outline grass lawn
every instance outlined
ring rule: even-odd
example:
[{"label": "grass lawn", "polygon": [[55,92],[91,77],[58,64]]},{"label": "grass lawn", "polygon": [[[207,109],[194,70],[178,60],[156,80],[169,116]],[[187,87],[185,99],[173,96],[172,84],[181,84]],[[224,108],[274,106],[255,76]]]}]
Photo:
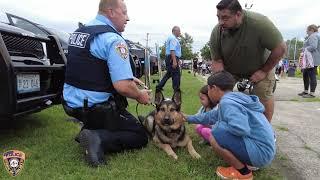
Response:
[{"label": "grass lawn", "polygon": [[[79,132],[79,128],[78,124],[65,120],[69,118],[65,115],[61,106],[55,106],[43,111],[12,122],[12,127],[5,130],[0,130],[0,153],[13,149],[21,150],[26,153],[26,159],[24,167],[21,173],[15,179],[31,180],[40,179],[139,179],[218,179],[214,172],[217,165],[226,165],[221,159],[216,156],[208,146],[204,145],[197,145],[200,139],[195,133],[193,129],[193,125],[187,125],[188,131],[191,135],[196,150],[203,157],[199,160],[195,160],[191,158],[186,149],[176,149],[179,160],[175,161],[171,158],[167,156],[165,152],[158,149],[151,141],[145,149],[116,154],[106,155],[108,165],[97,168],[96,169],[88,167],[83,158],[81,148],[74,140],[74,136]],[[183,92],[183,97],[182,110],[188,114],[192,114],[196,112],[200,105],[198,98],[198,91],[203,84],[198,77],[193,77],[191,73],[183,72],[181,88]],[[283,179],[280,171],[271,166],[254,173],[256,179]],[[138,107],[139,115],[145,115],[154,108],[142,105]],[[0,166],[0,179],[8,179],[11,177],[6,171],[2,163]],[[168,81],[164,93],[166,97],[172,97],[171,85],[171,81]],[[135,108],[136,102],[130,101],[129,111],[136,115]]]}]

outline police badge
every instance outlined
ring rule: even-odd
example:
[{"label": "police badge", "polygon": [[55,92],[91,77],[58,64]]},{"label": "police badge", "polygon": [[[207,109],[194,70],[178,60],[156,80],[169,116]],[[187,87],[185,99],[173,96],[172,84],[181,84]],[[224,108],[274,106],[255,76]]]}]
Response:
[{"label": "police badge", "polygon": [[17,176],[22,169],[24,165],[25,157],[25,156],[24,152],[16,150],[12,150],[5,152],[3,155],[3,159],[4,165],[9,173],[10,174],[15,177],[16,176]]},{"label": "police badge", "polygon": [[129,54],[128,48],[126,44],[124,43],[118,43],[115,48],[117,53],[121,56],[119,57],[123,57],[121,58],[125,60],[128,58]]}]

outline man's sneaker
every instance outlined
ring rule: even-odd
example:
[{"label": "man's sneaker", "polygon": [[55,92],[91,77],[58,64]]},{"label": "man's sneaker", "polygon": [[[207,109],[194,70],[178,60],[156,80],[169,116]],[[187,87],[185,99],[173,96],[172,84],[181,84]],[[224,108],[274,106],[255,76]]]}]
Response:
[{"label": "man's sneaker", "polygon": [[221,166],[217,167],[216,172],[216,173],[219,177],[223,179],[234,180],[252,180],[253,178],[252,172],[250,172],[250,173],[246,175],[242,175],[239,171],[232,167],[219,167]]},{"label": "man's sneaker", "polygon": [[101,141],[98,135],[94,131],[86,129],[84,129],[80,132],[79,137],[80,144],[83,149],[85,153],[85,158],[89,165],[96,167],[100,165],[104,164],[103,151],[101,148]]},{"label": "man's sneaker", "polygon": [[300,93],[297,94],[300,96],[307,95],[308,93],[304,91]]},{"label": "man's sneaker", "polygon": [[305,98],[315,98],[315,96],[311,94],[306,94],[301,97]]}]

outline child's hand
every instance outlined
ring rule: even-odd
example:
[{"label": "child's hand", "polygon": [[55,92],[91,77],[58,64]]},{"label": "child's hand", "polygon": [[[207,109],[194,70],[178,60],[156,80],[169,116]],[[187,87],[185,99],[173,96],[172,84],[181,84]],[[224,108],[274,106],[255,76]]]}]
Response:
[{"label": "child's hand", "polygon": [[181,113],[182,116],[184,121],[187,122],[188,122],[187,119],[188,115],[184,113]]}]

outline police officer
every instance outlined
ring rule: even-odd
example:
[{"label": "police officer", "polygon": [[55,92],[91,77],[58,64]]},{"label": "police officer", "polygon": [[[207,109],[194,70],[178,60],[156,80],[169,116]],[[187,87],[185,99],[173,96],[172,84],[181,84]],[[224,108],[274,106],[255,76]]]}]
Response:
[{"label": "police officer", "polygon": [[181,34],[180,29],[177,25],[172,28],[172,33],[168,38],[166,42],[166,59],[165,59],[167,71],[166,73],[160,82],[156,87],[156,90],[159,91],[163,88],[169,78],[172,77],[172,86],[174,91],[176,91],[180,89],[180,82],[181,74],[179,64],[179,59],[181,56],[181,46],[179,41],[178,38]]},{"label": "police officer", "polygon": [[130,66],[128,46],[121,35],[129,18],[128,18],[126,5],[123,0],[100,0],[98,15],[91,21],[84,26],[76,30],[71,36],[69,43],[69,52],[63,93],[64,103],[63,102],[66,113],[82,121],[84,125],[78,137],[81,145],[85,153],[85,158],[88,163],[95,167],[105,163],[104,158],[104,153],[109,152],[119,152],[123,150],[144,147],[148,141],[147,134],[143,128],[137,121],[135,117],[126,110],[127,104],[126,96],[133,99],[143,104],[148,104],[150,100],[150,90],[141,90],[137,87],[137,83],[141,84],[142,82],[134,77]]}]

